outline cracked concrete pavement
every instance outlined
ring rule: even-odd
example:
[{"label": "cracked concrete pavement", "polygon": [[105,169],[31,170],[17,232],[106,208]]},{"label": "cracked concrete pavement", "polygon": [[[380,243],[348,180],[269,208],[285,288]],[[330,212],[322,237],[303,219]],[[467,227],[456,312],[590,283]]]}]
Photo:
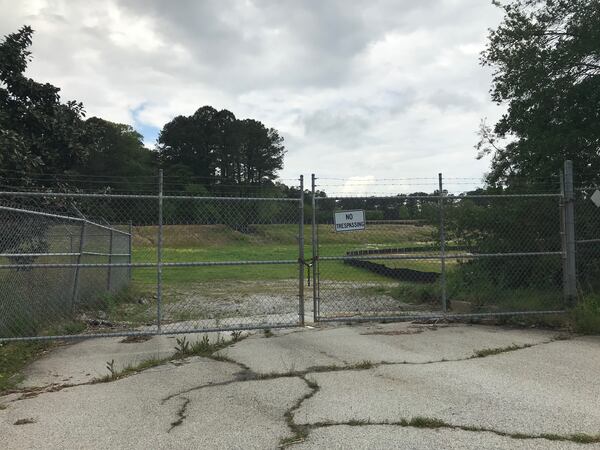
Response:
[{"label": "cracked concrete pavement", "polygon": [[[600,337],[560,337],[557,332],[468,325],[426,325],[399,323],[297,329],[275,332],[271,338],[259,331],[209,357],[193,357],[172,361],[111,382],[93,383],[94,378],[106,374],[105,362],[114,358],[119,367],[141,362],[144,358],[172,356],[176,339],[164,336],[137,343],[121,343],[122,338],[95,339],[58,347],[28,368],[22,390],[0,397],[0,434],[5,448],[276,448],[282,445],[299,448],[474,448],[525,449],[600,448],[600,383],[596,380],[600,369]],[[494,348],[499,353],[477,358],[476,352]],[[203,335],[190,335],[187,339],[200,339]]]}]

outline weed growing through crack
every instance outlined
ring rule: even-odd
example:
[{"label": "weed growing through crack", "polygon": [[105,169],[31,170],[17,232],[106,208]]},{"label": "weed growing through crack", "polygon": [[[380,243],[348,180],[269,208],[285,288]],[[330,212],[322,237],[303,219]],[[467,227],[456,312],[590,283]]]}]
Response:
[{"label": "weed growing through crack", "polygon": [[114,381],[149,368],[157,366],[168,362],[171,358],[160,358],[156,357],[154,358],[146,359],[136,365],[126,365],[123,369],[119,370],[116,368],[114,359],[109,362],[107,362],[106,367],[109,372],[108,375],[93,380],[94,383],[98,383]]},{"label": "weed growing through crack", "polygon": [[176,338],[175,354],[179,357],[183,357],[189,353],[190,344],[185,336],[181,337],[183,338]]},{"label": "weed growing through crack", "polygon": [[489,356],[522,349],[531,347],[531,344],[527,344],[521,345],[514,344],[509,346],[498,348],[490,348],[479,350],[474,353],[473,357],[483,358]]},{"label": "weed growing through crack", "polygon": [[111,361],[106,363],[106,367],[109,372],[110,376],[109,374],[110,379],[115,379],[117,375],[117,372],[115,368],[115,362],[113,358]]},{"label": "weed growing through crack", "polygon": [[26,418],[22,419],[18,419],[17,421],[15,421],[13,425],[20,425],[31,424],[36,423],[35,419],[31,418]]},{"label": "weed growing through crack", "polygon": [[409,426],[419,428],[438,428],[447,427],[450,425],[439,419],[417,416],[407,421],[405,426]]},{"label": "weed growing through crack", "polygon": [[370,369],[374,367],[374,365],[371,361],[365,360],[362,361],[354,365],[353,367],[357,369],[361,369],[363,370]]},{"label": "weed growing through crack", "polygon": [[233,336],[233,339],[229,342],[224,340],[220,335],[214,342],[211,342],[209,338],[206,334],[199,340],[190,343],[185,337],[177,340],[177,344],[175,348],[175,358],[183,358],[193,356],[198,356],[211,357],[215,359],[219,359],[219,355],[212,355],[216,352],[232,344],[242,340],[241,331],[237,336]]},{"label": "weed growing through crack", "polygon": [[310,430],[310,426],[297,424],[294,420],[294,412],[299,409],[303,402],[314,396],[320,389],[319,385],[313,380],[308,379],[304,376],[299,377],[305,382],[310,389],[310,391],[299,399],[292,407],[285,412],[284,416],[286,423],[292,434],[290,437],[282,439],[279,444],[280,448],[285,448],[294,444],[302,442],[307,438]]},{"label": "weed growing through crack", "polygon": [[236,331],[232,331],[231,333],[232,339],[233,342],[237,342],[241,339],[242,333],[241,329]]},{"label": "weed growing through crack", "polygon": [[273,336],[274,335],[271,329],[264,329],[263,333],[265,338],[269,338]]}]

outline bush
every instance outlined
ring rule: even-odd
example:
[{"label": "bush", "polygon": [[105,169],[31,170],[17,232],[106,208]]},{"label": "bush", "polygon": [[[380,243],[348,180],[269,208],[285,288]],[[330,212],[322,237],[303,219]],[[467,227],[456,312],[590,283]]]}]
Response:
[{"label": "bush", "polygon": [[579,333],[588,334],[600,334],[600,295],[588,295],[583,298],[573,310],[573,319],[575,331]]}]

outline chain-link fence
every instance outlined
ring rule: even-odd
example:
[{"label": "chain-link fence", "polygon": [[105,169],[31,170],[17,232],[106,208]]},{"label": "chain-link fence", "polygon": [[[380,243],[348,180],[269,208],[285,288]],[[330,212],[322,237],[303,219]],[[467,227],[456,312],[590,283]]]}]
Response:
[{"label": "chain-link fence", "polygon": [[574,186],[569,164],[563,181],[541,187],[529,181],[520,186],[463,189],[462,182],[441,177],[397,187],[396,182],[367,180],[371,188],[384,188],[379,192],[365,192],[359,180],[318,180],[313,176],[312,195],[305,195],[302,179],[297,187],[270,191],[269,196],[164,195],[159,181],[156,194],[133,195],[32,192],[0,192],[0,340],[71,335],[130,335],[285,327],[303,325],[306,316],[321,321],[381,320],[499,315],[559,313],[573,306],[577,297],[595,295],[600,272],[599,195],[594,187]]},{"label": "chain-link fence", "polygon": [[[379,186],[376,180],[368,180],[370,189],[384,189],[387,193],[351,194],[365,189],[360,182],[344,180],[313,180],[314,276],[317,281],[314,290],[315,320],[330,321],[430,318],[457,315],[464,317],[488,315],[558,313],[564,311],[566,305],[563,290],[563,271],[566,249],[562,247],[566,234],[561,231],[562,195],[557,182],[554,192],[531,188],[518,190],[494,189],[474,189],[466,193],[454,193],[445,188],[441,175],[438,179],[421,180],[420,192],[409,194],[394,193],[394,180],[388,180]],[[365,215],[364,229],[344,231],[335,222],[340,212]],[[336,188],[347,192],[339,195],[318,195],[319,191],[330,192]]]},{"label": "chain-link fence", "polygon": [[72,326],[75,313],[95,308],[109,296],[123,289],[131,281],[129,268],[111,265],[131,262],[131,233],[111,226],[95,223],[87,219],[30,209],[36,205],[49,207],[48,199],[39,202],[25,201],[15,196],[4,197],[0,209],[0,276],[2,289],[0,289],[0,337],[34,336],[43,331],[54,333],[62,327]]},{"label": "chain-link fence", "polygon": [[164,195],[159,182],[157,195],[120,195],[26,192],[0,192],[0,276],[2,280],[0,295],[0,339],[12,339],[72,335],[127,335],[281,327],[298,325],[304,319],[302,290],[304,273],[303,256],[303,192],[299,186],[294,197],[219,197],[176,195]]}]

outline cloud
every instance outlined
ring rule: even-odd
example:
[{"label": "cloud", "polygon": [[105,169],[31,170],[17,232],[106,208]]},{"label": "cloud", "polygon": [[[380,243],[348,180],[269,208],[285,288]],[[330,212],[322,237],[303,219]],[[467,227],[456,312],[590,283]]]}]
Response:
[{"label": "cloud", "polygon": [[475,160],[476,131],[480,118],[487,117],[491,123],[504,111],[489,100],[490,71],[479,66],[478,54],[484,47],[488,28],[496,26],[501,18],[499,9],[481,0],[424,0],[420,2],[377,0],[355,2],[310,0],[305,2],[253,0],[206,1],[114,0],[99,2],[75,2],[63,0],[1,1],[0,33],[7,34],[28,23],[36,30],[29,74],[34,78],[61,86],[63,99],[76,99],[85,103],[88,114],[131,124],[144,134],[146,145],[152,144],[159,129],[177,114],[190,114],[203,104],[232,110],[239,118],[253,117],[282,132],[288,152],[282,177],[291,178],[314,172],[323,177],[357,177],[375,181],[371,188],[377,188],[377,179],[427,177],[434,179],[439,171],[458,177],[481,177],[489,162]]}]

